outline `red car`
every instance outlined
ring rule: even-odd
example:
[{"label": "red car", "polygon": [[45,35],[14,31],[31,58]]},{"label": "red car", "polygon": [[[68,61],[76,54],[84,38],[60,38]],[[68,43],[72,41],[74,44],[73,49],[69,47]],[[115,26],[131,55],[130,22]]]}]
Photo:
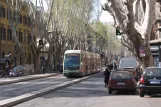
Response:
[{"label": "red car", "polygon": [[136,87],[137,83],[132,73],[127,71],[114,71],[116,72],[112,72],[110,76],[110,78],[108,84],[109,94],[113,93],[111,92],[116,90],[119,91],[125,91],[123,90],[131,91],[134,95],[136,91]]}]

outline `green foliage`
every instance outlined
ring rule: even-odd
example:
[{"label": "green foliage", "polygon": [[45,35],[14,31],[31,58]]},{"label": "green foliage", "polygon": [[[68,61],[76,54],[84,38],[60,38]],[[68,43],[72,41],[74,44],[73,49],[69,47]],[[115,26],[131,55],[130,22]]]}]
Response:
[{"label": "green foliage", "polygon": [[[98,33],[95,33],[100,35],[98,36],[96,35],[95,34],[93,38],[95,38],[95,36],[97,36],[97,39],[93,39],[97,42],[94,43],[98,43],[95,45],[97,45],[101,48],[103,49],[100,49],[105,51],[107,50],[113,52],[113,53],[117,51],[118,53],[119,49],[121,51],[120,49],[122,49],[122,45],[120,40],[115,36],[116,33],[114,32],[116,32],[114,27],[111,26],[113,25],[110,25],[103,23],[99,21],[94,21],[91,25],[91,26],[94,30],[94,31]],[[98,41],[98,39],[99,37],[100,41]]]}]

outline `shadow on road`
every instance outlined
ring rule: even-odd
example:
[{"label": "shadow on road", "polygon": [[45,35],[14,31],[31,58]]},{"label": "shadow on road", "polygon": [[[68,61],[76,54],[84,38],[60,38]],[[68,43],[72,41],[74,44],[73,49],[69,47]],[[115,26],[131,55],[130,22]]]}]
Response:
[{"label": "shadow on road", "polygon": [[148,95],[150,96],[146,96],[143,98],[161,98],[161,95]]}]

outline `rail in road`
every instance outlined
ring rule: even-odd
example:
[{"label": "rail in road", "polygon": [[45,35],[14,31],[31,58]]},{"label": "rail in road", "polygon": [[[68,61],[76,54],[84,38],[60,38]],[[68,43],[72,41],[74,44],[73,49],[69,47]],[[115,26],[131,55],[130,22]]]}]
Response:
[{"label": "rail in road", "polygon": [[[11,84],[0,86],[0,92],[2,89],[0,100],[0,107],[10,107],[17,104],[30,100],[49,93],[54,92],[61,89],[65,88],[78,83],[83,81],[94,75],[97,75],[97,73],[95,74],[81,78],[70,79],[65,77],[61,75],[55,77],[51,77],[42,79],[34,80],[30,81],[22,82]],[[9,89],[4,91],[3,91],[3,88]]]},{"label": "rail in road", "polygon": [[45,78],[34,80],[20,82],[11,84],[1,85],[0,88],[0,95],[1,93],[0,100],[0,107],[5,107],[12,106],[19,103],[30,100],[39,96],[41,96],[47,93],[49,93],[55,91],[59,89],[61,89],[85,80],[91,76],[84,77],[79,79],[70,79],[65,77],[61,75],[59,75],[57,76]]},{"label": "rail in road", "polygon": [[155,96],[149,97],[151,96],[145,96],[144,98],[140,98],[139,95],[132,95],[131,93],[123,92],[124,93],[119,92],[115,92],[110,95],[108,93],[108,89],[106,88],[104,88],[103,78],[103,74],[101,73],[99,73],[86,80],[82,82],[71,86],[64,89],[59,90],[56,92],[45,95],[26,102],[13,106],[16,107],[130,107],[160,107],[161,103],[160,98],[161,100],[161,96]]},{"label": "rail in road", "polygon": [[3,100],[7,99],[21,95],[34,91],[40,90],[44,88],[51,87],[51,86],[59,84],[65,82],[73,80],[74,79],[69,79],[61,75],[59,75],[57,76],[50,77],[39,79],[33,80],[21,82],[11,84],[1,85],[0,88],[0,101]]}]

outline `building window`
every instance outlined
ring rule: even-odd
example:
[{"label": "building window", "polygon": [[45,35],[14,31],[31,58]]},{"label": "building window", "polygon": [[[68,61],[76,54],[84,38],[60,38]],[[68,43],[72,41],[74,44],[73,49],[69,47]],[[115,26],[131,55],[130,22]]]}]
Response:
[{"label": "building window", "polygon": [[28,34],[28,45],[30,43],[32,38],[31,39],[31,34]]},{"label": "building window", "polygon": [[24,32],[24,43],[26,43],[26,34]]},{"label": "building window", "polygon": [[22,15],[20,13],[20,19],[19,20],[21,24],[22,22]]},{"label": "building window", "polygon": [[5,18],[5,9],[1,4],[0,7],[0,18]]},{"label": "building window", "polygon": [[30,18],[26,18],[28,19],[28,26],[29,26],[33,25],[31,23],[31,19]]},{"label": "building window", "polygon": [[12,41],[12,30],[10,29],[8,29],[7,34],[8,35],[7,39],[8,41]]},{"label": "building window", "polygon": [[0,27],[0,34],[1,40],[6,40],[6,28],[2,27]]},{"label": "building window", "polygon": [[25,16],[23,16],[23,24],[26,25],[27,25],[27,17]]},{"label": "building window", "polygon": [[12,11],[9,9],[7,9],[7,18],[9,21],[12,17]]},{"label": "building window", "polygon": [[19,42],[23,42],[23,37],[22,32],[19,32]]}]

